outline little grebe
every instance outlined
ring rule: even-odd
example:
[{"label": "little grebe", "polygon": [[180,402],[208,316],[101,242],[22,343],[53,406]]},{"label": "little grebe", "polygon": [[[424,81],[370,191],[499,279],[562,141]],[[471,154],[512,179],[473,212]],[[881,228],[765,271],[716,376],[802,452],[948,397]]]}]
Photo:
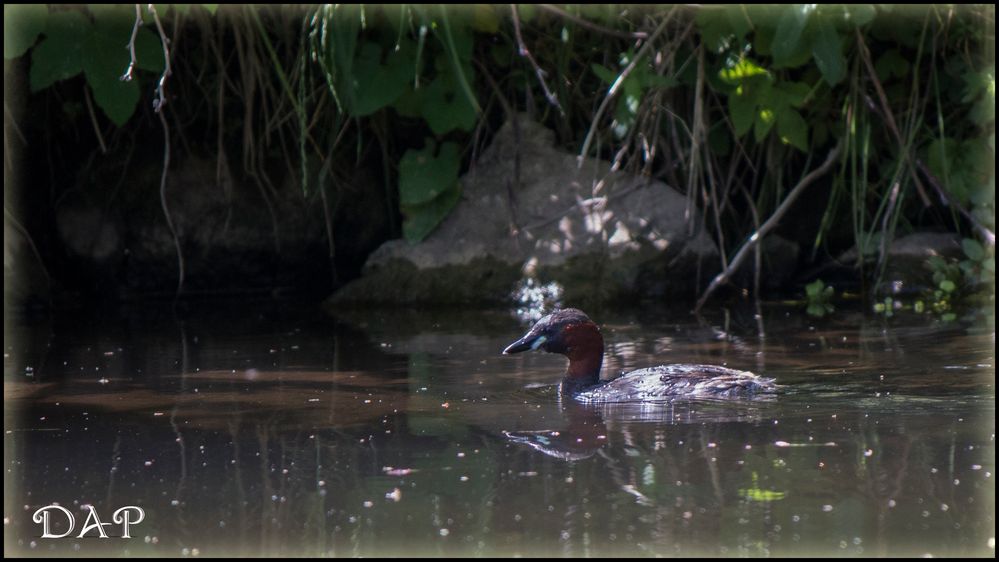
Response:
[{"label": "little grebe", "polygon": [[636,370],[604,382],[599,379],[603,356],[603,339],[599,329],[582,311],[570,308],[556,311],[539,320],[525,335],[504,349],[503,355],[538,349],[564,355],[569,359],[568,368],[559,386],[559,393],[586,402],[639,401],[676,397],[698,397],[739,398],[773,394],[778,390],[773,379],[760,377],[748,371],[741,371],[713,365],[681,364],[666,365]]}]

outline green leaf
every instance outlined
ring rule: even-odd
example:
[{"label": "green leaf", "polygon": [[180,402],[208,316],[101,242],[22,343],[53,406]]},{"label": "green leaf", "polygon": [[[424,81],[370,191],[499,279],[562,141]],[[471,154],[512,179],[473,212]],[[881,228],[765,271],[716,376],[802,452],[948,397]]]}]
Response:
[{"label": "green leaf", "polygon": [[130,39],[133,21],[127,17],[127,12],[112,12],[110,7],[97,11],[92,32],[83,40],[82,53],[83,69],[94,96],[94,101],[116,125],[121,126],[127,122],[134,112],[140,96],[138,86],[135,81],[126,82],[119,79],[130,63],[130,54],[126,47]]},{"label": "green leaf", "polygon": [[738,85],[755,76],[764,76],[769,77],[770,73],[764,68],[748,57],[740,57],[738,59],[727,61],[726,67],[717,73],[723,82],[733,85]]},{"label": "green leaf", "polygon": [[932,255],[926,259],[926,265],[932,270],[939,270],[945,268],[947,264],[945,260],[941,257],[937,255]]},{"label": "green leaf", "polygon": [[818,303],[812,303],[807,306],[806,311],[808,315],[821,318],[827,313],[826,305]]},{"label": "green leaf", "polygon": [[428,138],[425,147],[421,150],[410,149],[406,151],[400,162],[399,176],[400,206],[413,206],[427,203],[453,187],[457,180],[460,163],[457,144],[450,142],[443,143],[438,154],[434,155],[436,142]]},{"label": "green leaf", "polygon": [[749,94],[747,89],[744,89],[740,92],[733,92],[728,95],[728,106],[736,136],[741,137],[745,135],[752,126],[755,118],[756,106],[755,100]]},{"label": "green leaf", "polygon": [[820,17],[818,21],[818,32],[812,46],[812,53],[818,67],[827,83],[831,86],[836,86],[846,75],[846,62],[843,54],[842,41],[831,21]]},{"label": "green leaf", "polygon": [[401,116],[413,118],[420,118],[422,114],[423,103],[426,96],[427,87],[425,86],[418,89],[414,89],[412,84],[408,84],[404,92],[396,101],[391,104]]},{"label": "green leaf", "polygon": [[897,49],[891,49],[879,57],[875,64],[875,70],[878,77],[881,81],[885,81],[892,77],[904,77],[909,71],[910,65],[909,61],[904,58]]},{"label": "green leaf", "polygon": [[4,58],[8,60],[22,55],[34,45],[39,35],[45,31],[50,8],[43,4],[34,4],[12,5],[5,4],[3,9],[4,15]]},{"label": "green leaf", "polygon": [[383,50],[377,42],[365,42],[354,64],[353,84],[353,105],[350,109],[350,114],[355,117],[367,116],[396,101],[407,88],[415,62],[414,46],[409,40],[400,42],[398,50],[391,50],[385,63],[381,62]]},{"label": "green leaf", "polygon": [[755,112],[754,125],[754,134],[756,142],[761,142],[764,140],[774,124],[776,117],[775,112],[770,107],[761,107]]},{"label": "green leaf", "polygon": [[973,261],[981,261],[985,255],[985,248],[975,239],[966,238],[962,240],[962,247],[966,256]]},{"label": "green leaf", "polygon": [[808,22],[809,16],[813,8],[808,5],[794,5],[793,7],[785,8],[783,13],[779,18],[772,46],[774,65],[778,67],[788,66],[794,58],[799,58],[803,45],[803,32]]},{"label": "green leaf", "polygon": [[538,9],[534,4],[517,4],[517,10],[521,24],[533,21],[537,15]]},{"label": "green leaf", "polygon": [[732,28],[730,23],[724,15],[713,10],[700,10],[695,18],[696,23],[700,32],[700,39],[710,52],[718,53],[725,49],[728,45],[729,39],[732,34]]},{"label": "green leaf", "polygon": [[810,283],[805,286],[806,292],[807,297],[817,297],[822,291],[824,287],[824,283],[820,278]]},{"label": "green leaf", "polygon": [[[161,40],[157,34],[148,27],[140,27],[136,34],[135,46],[136,48],[136,68],[159,74],[163,72],[165,68],[165,60]],[[120,74],[124,74],[125,68],[123,68]]]},{"label": "green leaf", "polygon": [[413,244],[422,240],[443,220],[460,199],[461,190],[457,180],[459,165],[458,145],[450,142],[443,143],[437,155],[433,155],[435,144],[432,139],[428,139],[423,150],[408,150],[400,162],[400,206],[404,215],[403,230],[404,237]]},{"label": "green leaf", "polygon": [[[428,85],[423,93],[420,114],[427,122],[434,134],[442,135],[455,129],[469,131],[474,127],[477,115],[475,109],[461,90],[458,80],[450,70],[450,66],[442,58],[438,58],[437,67],[440,71],[436,79]],[[464,76],[470,80],[474,79],[474,73],[471,65],[465,65]]]},{"label": "green leaf", "polygon": [[795,107],[801,107],[811,92],[811,88],[806,84],[802,82],[784,82],[779,85],[774,87],[774,101],[775,105],[789,105]]},{"label": "green leaf", "polygon": [[475,4],[472,10],[472,18],[471,27],[476,31],[485,33],[494,34],[499,31],[499,17],[496,12],[499,7],[488,4]]},{"label": "green leaf", "polygon": [[869,4],[854,4],[845,6],[847,20],[857,27],[865,25],[873,21],[877,13],[875,7]]},{"label": "green leaf", "polygon": [[591,67],[595,74],[604,82],[611,86],[618,76],[612,71],[603,65],[596,63],[592,63]]},{"label": "green leaf", "polygon": [[740,41],[744,38],[747,33],[752,30],[753,26],[748,16],[745,6],[736,4],[727,6],[721,10],[724,15],[730,28],[735,35],[736,39]]},{"label": "green leaf", "polygon": [[92,31],[90,21],[80,12],[74,10],[55,12],[49,17],[46,36],[34,49],[31,54],[31,67],[29,73],[29,83],[31,92],[37,92],[58,81],[70,78],[83,71],[81,51],[84,39]]},{"label": "green leaf", "polygon": [[952,293],[956,288],[956,286],[954,282],[948,279],[945,279],[939,283],[940,289],[948,293]]},{"label": "green leaf", "polygon": [[460,184],[455,183],[452,187],[433,200],[422,205],[401,207],[404,215],[403,228],[403,236],[411,243],[416,243],[422,240],[431,233],[450,212],[460,199],[461,193]]},{"label": "green leaf", "polygon": [[347,112],[354,107],[354,89],[352,84],[353,66],[358,43],[358,33],[360,29],[360,15],[357,5],[328,5],[322,8],[324,26],[328,26],[330,31],[326,40],[326,49],[322,52],[319,60],[324,76],[340,111]]},{"label": "green leaf", "polygon": [[460,91],[474,111],[476,115],[481,111],[473,86],[474,78],[471,67],[471,62],[473,43],[472,33],[462,26],[450,26],[447,11],[441,6],[441,20],[442,24],[437,35],[442,43],[444,50],[451,65],[451,72]]},{"label": "green leaf", "polygon": [[789,107],[785,107],[777,114],[777,130],[782,142],[786,144],[790,144],[803,152],[807,152],[808,146],[808,129],[807,124],[798,111]]}]

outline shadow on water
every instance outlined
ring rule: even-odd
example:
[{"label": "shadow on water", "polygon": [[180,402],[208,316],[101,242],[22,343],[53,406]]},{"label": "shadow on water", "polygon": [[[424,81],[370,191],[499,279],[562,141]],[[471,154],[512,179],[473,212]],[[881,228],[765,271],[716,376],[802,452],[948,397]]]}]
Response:
[{"label": "shadow on water", "polygon": [[[920,318],[893,323],[845,311],[820,324],[779,306],[763,310],[767,336],[760,338],[755,319],[738,312],[698,321],[683,313],[653,310],[594,313],[606,337],[605,375],[672,361],[722,364],[775,377],[784,390],[774,401],[697,400],[591,405],[560,400],[554,386],[564,368],[564,358],[539,353],[505,357],[498,352],[525,327],[506,312],[358,311],[331,316],[291,303],[239,303],[231,307],[191,310],[182,321],[163,311],[146,309],[12,326],[5,341],[5,552],[32,555],[517,555],[897,555],[914,554],[991,556],[994,552],[994,336],[962,326],[935,326]],[[146,512],[131,539],[78,537],[91,504],[107,523],[118,506],[137,505]],[[54,502],[76,514],[76,531],[63,539],[44,539],[31,514]],[[64,533],[68,524],[55,518],[54,533]],[[105,527],[112,538],[122,535],[118,524]]]}]

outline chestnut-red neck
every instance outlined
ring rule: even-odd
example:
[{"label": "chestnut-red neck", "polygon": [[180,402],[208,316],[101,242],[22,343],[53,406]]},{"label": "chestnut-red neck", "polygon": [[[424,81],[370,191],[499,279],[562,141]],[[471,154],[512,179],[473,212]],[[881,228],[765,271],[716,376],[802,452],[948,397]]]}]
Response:
[{"label": "chestnut-red neck", "polygon": [[598,383],[603,357],[603,339],[598,327],[591,322],[567,326],[563,331],[562,338],[566,346],[565,354],[570,361],[563,381],[563,386],[582,387],[588,386]]}]

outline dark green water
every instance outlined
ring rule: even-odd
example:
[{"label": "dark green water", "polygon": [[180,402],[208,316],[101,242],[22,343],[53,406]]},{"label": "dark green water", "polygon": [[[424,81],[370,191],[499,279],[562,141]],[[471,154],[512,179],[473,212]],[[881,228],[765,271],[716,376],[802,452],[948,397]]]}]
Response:
[{"label": "dark green water", "polygon": [[[995,406],[994,329],[838,311],[830,320],[814,321],[793,308],[765,307],[760,324],[749,313],[718,313],[699,321],[686,313],[590,311],[608,341],[604,374],[670,362],[715,362],[775,377],[786,389],[775,401],[711,401],[584,407],[559,401],[553,387],[564,366],[564,358],[536,353],[505,358],[499,352],[527,327],[506,312],[361,311],[335,317],[289,303],[245,303],[217,309],[196,306],[179,321],[168,309],[132,310],[111,315],[36,320],[8,319],[4,348],[4,555],[327,556],[412,555],[885,556],[995,556]],[[90,512],[90,504],[105,524],[121,506],[140,506],[146,515],[125,540],[117,523],[104,526],[110,538],[78,537]],[[44,539],[34,511],[55,502],[76,515],[75,530],[67,538]],[[54,512],[53,534],[67,531],[65,518]]]}]

